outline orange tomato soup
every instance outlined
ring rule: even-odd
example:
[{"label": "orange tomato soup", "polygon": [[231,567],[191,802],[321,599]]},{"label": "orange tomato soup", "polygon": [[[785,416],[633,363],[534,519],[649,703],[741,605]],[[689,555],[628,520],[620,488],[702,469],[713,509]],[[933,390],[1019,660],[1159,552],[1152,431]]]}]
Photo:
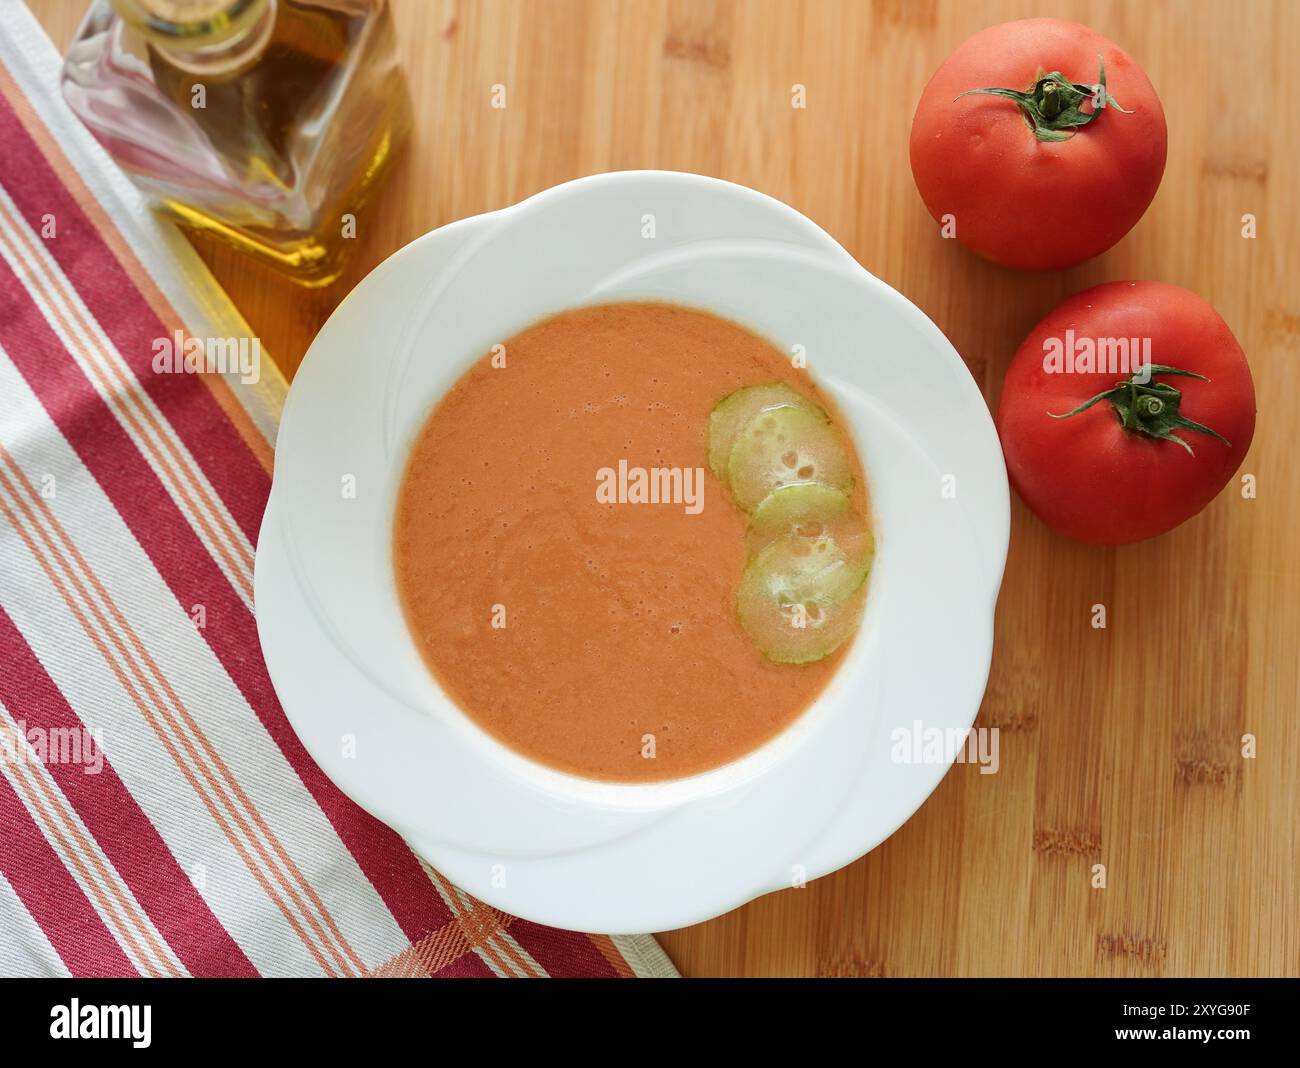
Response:
[{"label": "orange tomato soup", "polygon": [[[764,339],[734,323],[700,311],[656,303],[622,303],[575,309],[538,322],[477,362],[436,406],[416,439],[398,496],[393,540],[397,587],[412,636],[434,676],[453,701],[490,735],[531,760],[591,779],[626,781],[667,780],[715,768],[752,751],[803,713],[835,671],[844,651],[808,665],[776,665],[762,656],[736,620],[735,594],[746,559],[746,517],[707,468],[708,413],[724,396],[743,386],[779,380],[829,408],[806,374]],[[597,498],[598,471],[620,467],[677,468],[702,481],[701,508],[685,503],[611,503]],[[866,515],[864,483],[857,458],[856,502]]]}]

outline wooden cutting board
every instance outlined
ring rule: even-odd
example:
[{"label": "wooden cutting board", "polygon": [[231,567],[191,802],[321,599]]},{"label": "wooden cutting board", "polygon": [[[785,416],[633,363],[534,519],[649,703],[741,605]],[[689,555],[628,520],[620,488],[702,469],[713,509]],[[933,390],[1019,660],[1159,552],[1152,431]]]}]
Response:
[{"label": "wooden cutting board", "polygon": [[[1188,286],[1216,305],[1247,350],[1261,407],[1257,435],[1243,469],[1258,480],[1254,500],[1232,485],[1200,516],[1160,540],[1121,549],[1092,549],[1055,537],[1016,500],[991,678],[978,723],[1001,728],[999,773],[958,765],[910,823],[868,857],[803,889],[782,891],[699,927],[662,934],[663,945],[686,975],[1300,975],[1300,562],[1300,355],[1300,110],[1294,102],[1292,53],[1300,42],[1300,5],[1288,0],[1033,3],[996,0],[523,2],[394,1],[418,124],[407,157],[361,230],[355,264],[327,292],[305,293],[220,248],[202,251],[269,350],[290,374],[330,310],[375,263],[428,228],[509,204],[557,182],[604,170],[647,167],[696,171],[749,185],[785,201],[821,224],[873,273],[909,296],[945,331],[994,405],[1008,359],[1024,335],[1063,296],[1101,280],[1151,277]],[[985,264],[938,236],[913,187],[906,148],[911,114],[924,83],[949,50],[978,28],[1035,13],[1077,18],[1114,39],[1144,66],[1164,101],[1170,132],[1169,165],[1153,207],[1113,251],[1075,270],[1026,277]],[[83,5],[67,0],[29,0],[61,48],[69,40]],[[1257,216],[1258,238],[1241,237],[1243,214]],[[507,86],[506,108],[489,106],[495,84]],[[806,109],[791,108],[793,85],[806,86]],[[1091,626],[1096,604],[1106,605],[1106,629]],[[1245,734],[1255,736],[1256,756],[1241,756]],[[1105,888],[1094,888],[1094,865],[1105,865]]]}]

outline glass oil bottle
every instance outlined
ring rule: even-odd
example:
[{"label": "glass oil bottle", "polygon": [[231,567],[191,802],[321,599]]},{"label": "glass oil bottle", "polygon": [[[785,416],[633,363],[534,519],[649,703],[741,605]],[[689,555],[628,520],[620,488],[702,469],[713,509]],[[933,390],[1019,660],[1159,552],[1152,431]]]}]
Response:
[{"label": "glass oil bottle", "polygon": [[65,99],[98,140],[165,213],[183,227],[207,234],[253,255],[304,286],[323,286],[338,278],[353,242],[356,216],[375,193],[410,129],[410,101],[405,79],[397,61],[393,26],[386,0],[95,0],[69,49],[62,74]]}]

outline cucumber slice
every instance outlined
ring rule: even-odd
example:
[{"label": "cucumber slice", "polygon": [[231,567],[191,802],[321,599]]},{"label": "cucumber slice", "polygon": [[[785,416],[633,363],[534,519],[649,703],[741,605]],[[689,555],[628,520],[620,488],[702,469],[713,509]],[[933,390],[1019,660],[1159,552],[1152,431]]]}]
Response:
[{"label": "cucumber slice", "polygon": [[848,494],[854,482],[852,463],[838,431],[820,410],[783,407],[761,411],[751,418],[737,438],[728,461],[728,479],[732,493],[741,508],[750,512],[776,489],[789,484],[817,482]]},{"label": "cucumber slice", "polygon": [[710,468],[719,480],[726,482],[728,458],[739,434],[754,416],[765,409],[788,407],[816,409],[812,402],[781,382],[741,388],[724,397],[710,413],[708,461]]},{"label": "cucumber slice", "polygon": [[806,538],[829,534],[849,559],[870,559],[873,549],[873,540],[866,522],[853,508],[850,498],[842,492],[829,486],[814,482],[798,483],[778,488],[766,497],[755,510],[746,534],[748,552],[753,555],[780,536],[787,533]]},{"label": "cucumber slice", "polygon": [[840,646],[858,626],[865,597],[866,567],[851,562],[830,536],[807,538],[787,533],[777,538],[752,559],[743,574],[737,596],[737,611],[740,624],[766,658],[778,663],[803,664],[823,659]]}]

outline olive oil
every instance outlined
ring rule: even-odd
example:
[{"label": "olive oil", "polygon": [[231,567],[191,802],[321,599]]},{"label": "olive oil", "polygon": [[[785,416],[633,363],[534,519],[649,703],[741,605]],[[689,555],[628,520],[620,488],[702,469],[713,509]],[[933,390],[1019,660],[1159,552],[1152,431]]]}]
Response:
[{"label": "olive oil", "polygon": [[167,214],[184,227],[207,234],[254,255],[304,285],[324,285],[338,278],[356,232],[356,218],[379,186],[410,129],[410,99],[396,56],[392,24],[385,0],[98,0],[85,20],[65,62],[64,95],[97,138]]}]

